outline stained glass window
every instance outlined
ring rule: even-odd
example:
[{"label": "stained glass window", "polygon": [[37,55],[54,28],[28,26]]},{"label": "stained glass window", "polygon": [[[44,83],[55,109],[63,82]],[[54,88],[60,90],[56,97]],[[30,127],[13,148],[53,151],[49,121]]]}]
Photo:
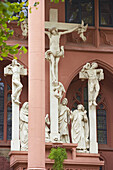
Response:
[{"label": "stained glass window", "polygon": [[101,165],[100,170],[102,170],[102,166]]},{"label": "stained glass window", "polygon": [[81,19],[82,20],[89,25],[92,25],[90,26],[94,25],[94,0],[66,0],[66,22],[73,23],[81,23]]},{"label": "stained glass window", "polygon": [[11,88],[8,84],[7,86],[7,91],[8,89],[7,96],[7,104],[8,102],[7,107],[7,140],[11,140],[12,134],[12,109],[11,96]]},{"label": "stained glass window", "polygon": [[[0,72],[0,77],[1,75],[0,80],[0,141],[4,141],[5,142],[9,140],[11,140],[12,128],[12,114],[11,99],[11,87],[8,85],[6,80],[5,77],[4,77],[2,72]],[[7,137],[6,135],[7,133]]]},{"label": "stained glass window", "polygon": [[86,86],[84,88],[84,97],[83,95],[84,99],[84,106],[88,113],[88,84],[86,84]]},{"label": "stained glass window", "polygon": [[97,126],[98,136],[97,134],[98,138],[98,143],[101,144],[107,144],[107,135],[106,120],[106,110],[104,109],[102,104],[100,104],[98,109],[97,110]]},{"label": "stained glass window", "polygon": [[113,26],[113,1],[111,0],[100,0],[99,2],[99,6],[100,20],[100,26]]},{"label": "stained glass window", "polygon": [[9,107],[8,105],[7,110],[7,140],[11,140],[12,134],[12,107]]},{"label": "stained glass window", "polygon": [[3,140],[4,128],[4,82],[3,84],[2,79],[0,79],[1,80],[0,83],[0,140]]}]

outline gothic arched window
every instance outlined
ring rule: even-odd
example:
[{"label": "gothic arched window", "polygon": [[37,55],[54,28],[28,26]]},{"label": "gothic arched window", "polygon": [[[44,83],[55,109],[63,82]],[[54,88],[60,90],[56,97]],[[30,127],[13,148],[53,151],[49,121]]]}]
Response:
[{"label": "gothic arched window", "polygon": [[70,23],[81,23],[81,19],[82,20],[89,25],[92,25],[90,26],[94,25],[94,0],[66,0],[66,21]]},{"label": "gothic arched window", "polygon": [[[72,111],[76,109],[77,109],[77,105],[79,104],[83,104],[84,105],[86,110],[87,110],[87,115],[88,113],[88,85],[87,81],[83,81],[83,83],[81,80],[77,79],[75,79],[71,84],[67,92],[67,97],[69,101],[69,106]],[[105,99],[102,92],[100,90],[100,92],[97,98],[97,102],[98,106],[97,107],[97,131],[98,143],[101,144],[107,144],[107,133],[106,116],[106,110]]]},{"label": "gothic arched window", "polygon": [[113,27],[113,1],[111,0],[66,0],[65,4],[66,6],[66,22],[73,23],[81,23],[81,19],[82,20],[87,24],[90,26],[94,26],[95,24],[95,20],[97,20],[97,15],[99,19],[99,26]]},{"label": "gothic arched window", "polygon": [[99,0],[99,25],[102,26],[107,26],[112,27],[113,25],[113,1],[111,0]]}]

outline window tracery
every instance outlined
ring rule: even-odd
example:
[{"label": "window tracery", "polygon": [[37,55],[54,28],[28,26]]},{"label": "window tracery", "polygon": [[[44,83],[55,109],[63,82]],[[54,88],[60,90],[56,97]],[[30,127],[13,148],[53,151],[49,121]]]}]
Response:
[{"label": "window tracery", "polygon": [[66,3],[66,21],[70,23],[81,23],[81,19],[82,20],[86,23],[92,26],[94,25],[94,0],[67,0]]},{"label": "window tracery", "polygon": [[109,26],[109,27],[113,26],[113,1],[111,0],[99,0],[99,25],[102,26]]},{"label": "window tracery", "polygon": [[[66,22],[73,23],[80,23],[82,19],[86,24],[90,25],[88,26],[93,26],[95,25],[95,21],[96,17],[95,9],[98,9],[99,13],[99,26],[106,27],[112,27],[113,25],[113,4],[112,0],[66,0]],[[98,7],[99,5],[99,9]]]}]

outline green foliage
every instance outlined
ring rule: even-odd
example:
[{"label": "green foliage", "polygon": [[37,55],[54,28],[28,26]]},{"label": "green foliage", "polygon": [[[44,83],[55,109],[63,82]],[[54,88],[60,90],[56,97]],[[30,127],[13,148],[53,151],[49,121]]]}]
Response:
[{"label": "green foliage", "polygon": [[[17,57],[15,56],[19,51],[19,44],[17,44],[13,46],[7,45],[7,42],[8,38],[13,36],[14,32],[12,29],[8,28],[8,25],[6,25],[12,21],[17,21],[18,24],[24,20],[25,18],[23,11],[22,13],[24,2],[20,3],[15,3],[17,2],[11,3],[6,0],[3,2],[0,1],[0,60],[3,60],[3,58],[8,56],[9,53],[13,55],[15,59]],[[24,51],[25,54],[27,51],[28,50],[24,47],[20,47],[20,50]]]},{"label": "green foliage", "polygon": [[[34,8],[38,9],[38,7],[37,7],[39,4],[39,2],[36,2],[32,5],[34,6],[30,6],[29,11],[30,14],[32,12],[32,8],[36,7]],[[28,5],[28,0],[27,3]]]},{"label": "green foliage", "polygon": [[[59,0],[50,0],[50,1],[55,3],[59,3]],[[66,0],[61,0],[61,2],[64,2]]]},{"label": "green foliage", "polygon": [[[28,50],[24,47],[19,47],[19,44],[12,46],[8,45],[7,42],[8,39],[13,36],[14,32],[13,29],[8,28],[8,25],[6,25],[12,21],[17,21],[17,25],[21,24],[19,23],[23,21],[24,21],[25,18],[23,10],[24,9],[28,7],[28,0],[26,4],[23,2],[19,3],[17,2],[11,3],[6,0],[3,1],[5,2],[1,2],[0,0],[0,60],[3,60],[3,58],[8,56],[9,53],[13,55],[15,59],[16,57],[17,59],[16,55],[19,51],[20,50],[24,52],[25,54],[27,51]],[[29,10],[30,14],[32,9],[34,7],[37,9],[38,9],[39,2],[35,2],[32,7],[31,5],[30,7]],[[60,1],[58,0],[49,0],[52,2],[57,3]],[[20,57],[21,57],[22,52],[19,53]],[[63,2],[64,2],[64,0],[60,0]]]},{"label": "green foliage", "polygon": [[59,148],[52,148],[50,153],[48,157],[49,159],[50,157],[50,159],[55,161],[53,167],[54,170],[63,170],[63,165],[64,159],[67,159],[67,154],[65,149],[63,148],[57,147]]}]

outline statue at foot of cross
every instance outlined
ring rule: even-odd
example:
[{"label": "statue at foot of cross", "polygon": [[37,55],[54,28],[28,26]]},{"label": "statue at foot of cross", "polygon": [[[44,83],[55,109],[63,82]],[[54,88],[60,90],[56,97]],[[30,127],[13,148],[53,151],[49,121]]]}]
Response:
[{"label": "statue at foot of cross", "polygon": [[28,102],[25,102],[22,107],[20,111],[20,117],[19,124],[20,138],[20,150],[23,151],[28,151]]},{"label": "statue at foot of cross", "polygon": [[67,106],[68,102],[67,98],[65,98],[63,99],[61,104],[59,104],[58,115],[58,120],[59,128],[60,138],[61,142],[66,143],[70,143],[70,139],[69,134],[68,124],[70,123],[70,115],[71,111],[70,110]]},{"label": "statue at foot of cross", "polygon": [[[60,141],[57,142],[66,143],[70,143],[71,140],[73,144],[74,143],[78,144],[77,148],[77,152],[81,152],[88,153],[89,151],[89,123],[88,118],[86,112],[87,114],[87,112],[82,104],[80,104],[76,107],[78,108],[72,112],[67,106],[68,101],[65,97],[59,105],[58,114],[58,125],[60,137]],[[51,142],[50,137],[50,130],[48,126],[49,125],[50,125],[49,119],[47,114],[45,118],[46,125],[45,126],[45,141],[47,142]],[[70,140],[69,130],[69,126],[71,126],[71,138]],[[71,125],[70,123],[71,120]]]},{"label": "statue at foot of cross", "polygon": [[72,143],[76,143],[78,144],[77,149],[78,152],[88,152],[89,148],[89,126],[87,114],[86,114],[87,112],[82,104],[80,104],[76,107],[78,108],[72,112],[71,117],[71,129]]}]

